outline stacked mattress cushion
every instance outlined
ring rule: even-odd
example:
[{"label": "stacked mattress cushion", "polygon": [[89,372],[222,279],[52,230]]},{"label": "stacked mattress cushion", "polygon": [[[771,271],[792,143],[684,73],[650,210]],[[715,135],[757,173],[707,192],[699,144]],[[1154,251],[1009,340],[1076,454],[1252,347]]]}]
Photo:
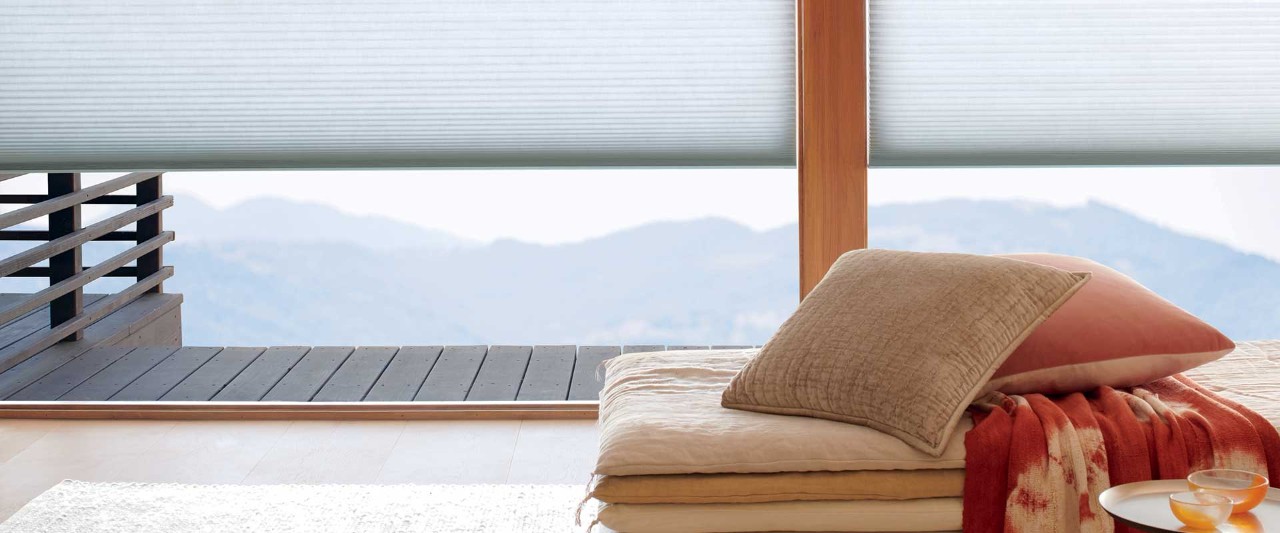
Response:
[{"label": "stacked mattress cushion", "polygon": [[866,427],[806,417],[781,416],[722,408],[720,404],[722,391],[757,350],[721,350],[713,351],[678,351],[623,355],[610,361],[601,401],[601,447],[593,496],[602,503],[598,517],[603,525],[622,532],[729,531],[946,531],[960,528],[964,459],[963,436],[972,423],[964,419],[940,457],[932,457],[889,435]]},{"label": "stacked mattress cushion", "polygon": [[[720,408],[720,393],[756,350],[662,352],[626,355],[610,360],[601,406],[601,450],[593,496],[602,503],[599,518],[606,527],[620,532],[853,531],[944,531],[960,529],[964,457],[963,436],[973,425],[964,419],[941,456],[934,458],[888,435],[865,427],[813,418],[765,414]],[[1185,374],[1219,395],[1246,405],[1280,428],[1280,395],[1275,394],[1275,377],[1280,371],[1280,341],[1241,342],[1235,353]]]}]

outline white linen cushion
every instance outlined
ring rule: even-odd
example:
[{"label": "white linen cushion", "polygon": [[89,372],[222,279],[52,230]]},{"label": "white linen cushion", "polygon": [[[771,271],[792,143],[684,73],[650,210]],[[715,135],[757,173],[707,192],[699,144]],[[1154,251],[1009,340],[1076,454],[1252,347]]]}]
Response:
[{"label": "white linen cushion", "polygon": [[595,472],[604,475],[628,475],[706,473],[751,473],[825,471],[964,468],[963,435],[973,424],[966,414],[940,455],[936,458],[890,435],[868,427],[815,418],[775,415],[724,408],[719,404],[725,387],[758,349],[653,352],[622,355],[606,362],[607,376],[600,400],[600,451]]}]

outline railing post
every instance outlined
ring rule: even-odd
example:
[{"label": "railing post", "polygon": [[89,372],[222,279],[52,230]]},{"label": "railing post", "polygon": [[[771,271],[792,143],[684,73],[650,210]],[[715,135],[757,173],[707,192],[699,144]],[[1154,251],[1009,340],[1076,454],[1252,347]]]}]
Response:
[{"label": "railing post", "polygon": [[[136,186],[136,205],[140,206],[159,199],[163,194],[162,181],[163,173],[155,177],[139,182]],[[159,235],[163,230],[162,212],[144,218],[136,223],[136,239],[139,244]],[[137,260],[137,266],[136,279],[140,281],[149,276],[159,271],[163,263],[162,247],[144,255]],[[163,292],[162,284],[158,284],[146,292],[150,293],[159,293]]]},{"label": "railing post", "polygon": [[[49,284],[53,285],[78,274],[82,269],[82,246],[76,246],[72,249],[52,256],[49,260]],[[50,302],[50,327],[53,328],[76,318],[83,311],[83,289],[77,289]],[[53,240],[81,229],[81,206],[77,205],[53,212],[48,217],[49,240]],[[79,173],[48,173],[48,196],[55,197],[78,192],[81,188],[81,177]],[[67,341],[79,340],[83,338],[83,330],[78,330],[60,340]]]}]

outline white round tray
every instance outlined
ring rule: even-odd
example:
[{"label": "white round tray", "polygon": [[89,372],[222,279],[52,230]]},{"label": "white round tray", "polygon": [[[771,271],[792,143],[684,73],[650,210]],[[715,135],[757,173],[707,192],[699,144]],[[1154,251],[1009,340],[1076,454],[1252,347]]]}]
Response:
[{"label": "white round tray", "polygon": [[[1099,503],[1114,518],[1119,522],[1144,531],[1162,533],[1205,532],[1206,530],[1187,527],[1175,518],[1169,506],[1168,497],[1172,493],[1189,491],[1186,480],[1158,480],[1131,483],[1109,488],[1099,496]],[[1264,501],[1250,512],[1232,516],[1227,523],[1219,526],[1217,530],[1224,533],[1252,533],[1265,532],[1280,533],[1280,489],[1270,488]]]}]

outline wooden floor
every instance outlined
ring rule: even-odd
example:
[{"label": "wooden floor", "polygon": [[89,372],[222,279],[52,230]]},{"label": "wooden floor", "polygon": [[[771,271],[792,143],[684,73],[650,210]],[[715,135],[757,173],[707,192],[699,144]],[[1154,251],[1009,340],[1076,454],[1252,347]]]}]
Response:
[{"label": "wooden floor", "polygon": [[[11,401],[287,401],[291,402],[432,401],[530,401],[597,400],[602,384],[599,363],[622,353],[676,349],[706,349],[712,346],[551,346],[417,346],[393,347],[97,347],[72,357],[55,349],[47,350],[0,374],[0,399]],[[713,348],[738,348],[742,346],[717,346]]]},{"label": "wooden floor", "polygon": [[598,447],[595,421],[221,421],[166,421],[0,420],[0,522],[28,501],[64,479],[111,482],[150,482],[219,484],[309,484],[326,483],[391,484],[407,483],[586,484],[594,465]]}]

